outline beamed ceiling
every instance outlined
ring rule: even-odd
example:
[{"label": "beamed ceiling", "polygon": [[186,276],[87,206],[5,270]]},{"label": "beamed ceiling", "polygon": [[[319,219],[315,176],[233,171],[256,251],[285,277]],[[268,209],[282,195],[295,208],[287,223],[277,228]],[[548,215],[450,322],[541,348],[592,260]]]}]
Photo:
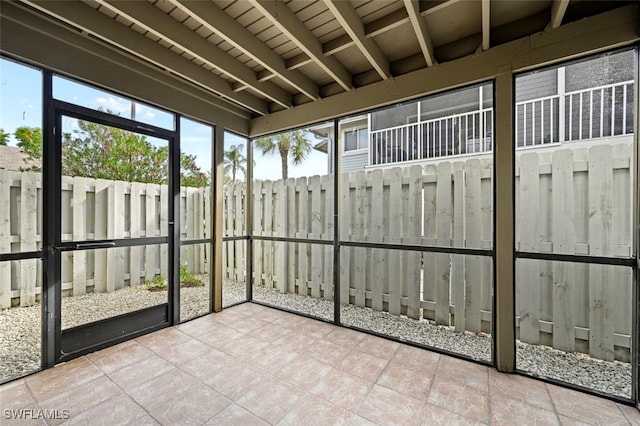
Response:
[{"label": "beamed ceiling", "polygon": [[529,0],[459,0],[437,1],[395,0],[234,0],[196,1],[174,0],[124,1],[100,0],[69,1],[20,0],[13,4],[31,13],[42,15],[60,25],[160,69],[164,72],[220,99],[249,118],[261,117],[309,103],[317,102],[422,69],[442,65],[542,31],[550,31],[574,21],[624,6],[633,1]]}]

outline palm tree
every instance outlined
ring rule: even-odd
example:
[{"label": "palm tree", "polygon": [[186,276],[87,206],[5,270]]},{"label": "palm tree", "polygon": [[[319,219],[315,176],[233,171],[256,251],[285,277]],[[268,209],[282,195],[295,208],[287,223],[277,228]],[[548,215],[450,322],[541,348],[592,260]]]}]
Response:
[{"label": "palm tree", "polygon": [[272,155],[278,152],[281,158],[282,178],[287,180],[288,176],[288,157],[291,153],[291,162],[295,165],[301,164],[308,156],[312,149],[311,142],[305,138],[302,130],[282,133],[271,137],[257,139],[256,146],[261,150],[263,155]]},{"label": "palm tree", "polygon": [[231,173],[231,180],[233,189],[235,190],[237,172],[240,171],[246,176],[246,170],[244,165],[246,164],[246,158],[243,154],[244,147],[243,143],[238,145],[231,145],[229,149],[224,152],[224,170],[225,174]]}]

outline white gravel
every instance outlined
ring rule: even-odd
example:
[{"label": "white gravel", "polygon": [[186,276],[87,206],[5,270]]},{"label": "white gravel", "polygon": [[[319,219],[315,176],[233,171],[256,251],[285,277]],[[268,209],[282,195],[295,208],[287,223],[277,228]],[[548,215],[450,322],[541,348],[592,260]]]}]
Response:
[{"label": "white gravel", "polygon": [[[534,376],[547,377],[597,390],[605,393],[627,398],[631,397],[631,367],[629,363],[600,361],[583,354],[558,351],[548,347],[524,344],[517,341],[517,368]],[[452,327],[438,326],[427,320],[416,320],[345,304],[341,309],[341,320],[343,324],[394,337],[402,341],[412,342],[461,354],[477,360],[491,361],[491,336],[483,333],[457,332]],[[40,364],[40,305],[0,310],[0,383],[38,369]],[[109,293],[93,294],[63,298],[63,326],[68,327],[166,302],[167,291],[150,292],[142,285]],[[254,286],[254,300],[277,307],[331,321],[333,320],[333,301],[283,293]],[[209,287],[181,288],[181,318],[184,320],[208,313]],[[245,283],[228,281],[223,284],[223,306],[229,306],[245,300]]]}]

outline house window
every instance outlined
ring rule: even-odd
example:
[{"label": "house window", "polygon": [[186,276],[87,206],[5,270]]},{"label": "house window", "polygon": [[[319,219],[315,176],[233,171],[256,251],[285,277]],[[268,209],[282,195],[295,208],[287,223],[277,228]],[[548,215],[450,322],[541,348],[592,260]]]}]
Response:
[{"label": "house window", "polygon": [[352,129],[344,131],[344,148],[346,152],[351,151],[366,149],[368,145],[368,132],[367,128],[362,128],[358,129]]}]

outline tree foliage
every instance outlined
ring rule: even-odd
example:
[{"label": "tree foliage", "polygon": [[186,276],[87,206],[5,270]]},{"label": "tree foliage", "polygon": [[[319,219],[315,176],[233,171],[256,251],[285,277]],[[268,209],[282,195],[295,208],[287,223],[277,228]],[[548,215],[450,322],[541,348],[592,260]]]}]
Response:
[{"label": "tree foliage", "polygon": [[261,138],[256,141],[256,146],[261,150],[263,155],[273,155],[278,153],[281,159],[282,179],[288,179],[288,159],[291,155],[291,164],[296,165],[301,164],[308,156],[311,152],[312,148],[312,144],[305,136],[302,130],[282,133],[271,137]]},{"label": "tree foliage", "polygon": [[230,182],[235,190],[237,178],[237,173],[241,171],[246,178],[246,158],[243,153],[244,149],[243,143],[238,145],[231,145],[229,149],[224,152],[224,169],[225,175],[230,175],[231,179]]},{"label": "tree foliage", "polygon": [[10,133],[5,132],[3,128],[0,128],[0,145],[7,145],[10,135]]},{"label": "tree foliage", "polygon": [[[122,129],[80,120],[78,124],[79,129],[63,134],[62,160],[62,174],[70,176],[80,176],[134,182],[164,184],[168,183],[168,146],[156,146],[150,142],[146,136],[136,134]],[[209,177],[197,166],[195,156],[182,153],[180,158],[181,186],[201,187],[209,185]]]},{"label": "tree foliage", "polygon": [[33,159],[40,159],[42,156],[42,133],[41,128],[22,126],[17,128],[14,134],[15,137],[18,141],[17,145],[21,148]]}]

